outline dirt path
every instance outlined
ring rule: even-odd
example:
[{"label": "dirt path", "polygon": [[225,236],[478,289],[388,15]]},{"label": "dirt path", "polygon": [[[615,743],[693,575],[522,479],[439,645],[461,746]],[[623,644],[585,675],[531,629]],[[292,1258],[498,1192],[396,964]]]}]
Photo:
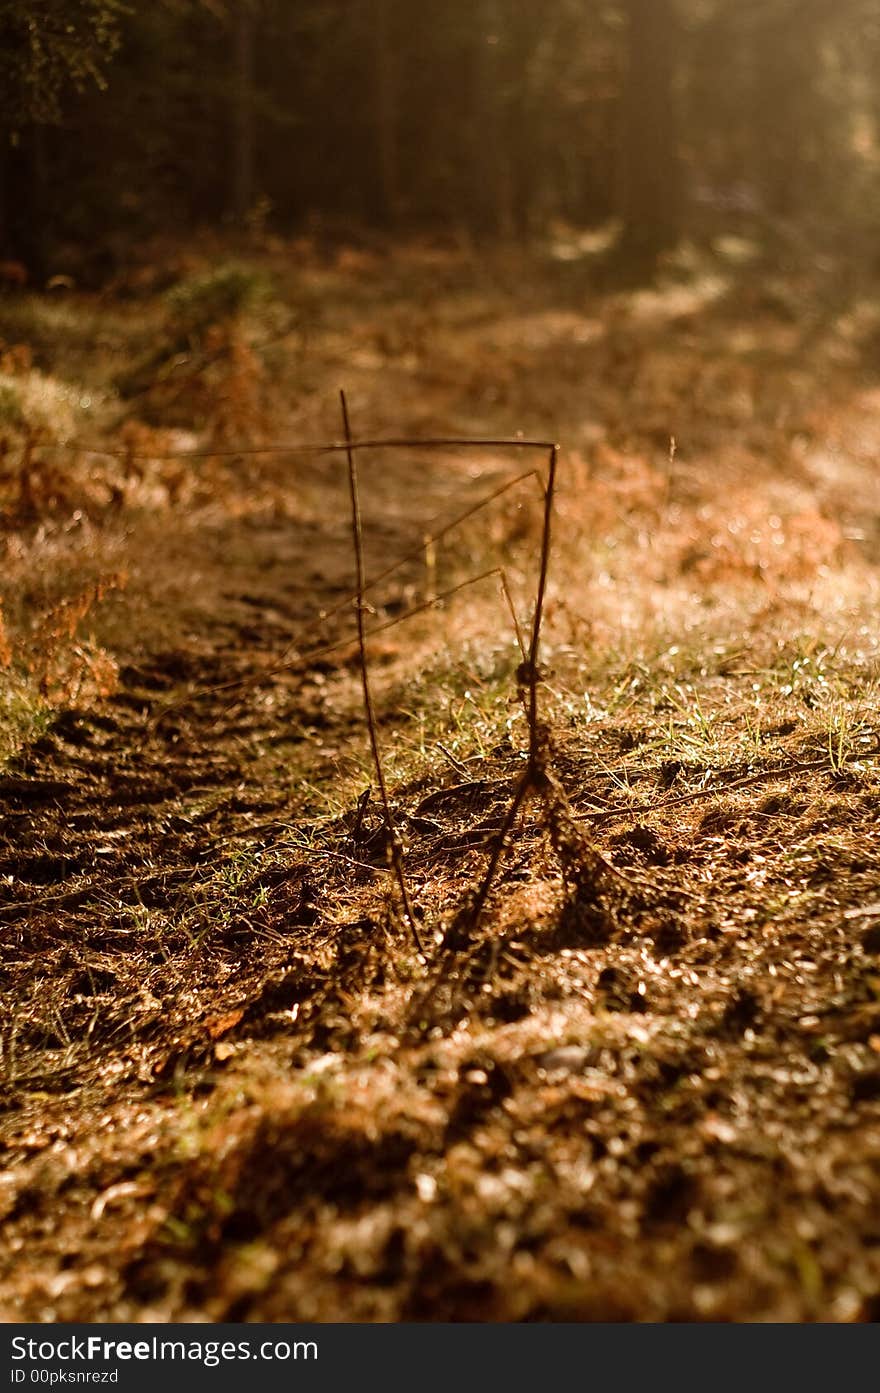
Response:
[{"label": "dirt path", "polygon": [[[147,1196],[142,1182],[98,1180],[142,1166],[141,1125],[177,1127],[179,1089],[190,1090],[190,1074],[228,1065],[224,1041],[247,1018],[260,1038],[291,1034],[298,1004],[320,985],[313,1011],[335,998],[333,964],[350,950],[312,931],[333,875],[309,842],[312,820],[302,817],[304,771],[315,781],[348,763],[359,775],[367,748],[359,701],[351,594],[353,561],[343,473],[305,467],[307,506],[295,492],[282,516],[192,520],[171,539],[147,534],[128,547],[127,558],[141,580],[156,557],[164,580],[150,601],[171,611],[147,615],[142,639],[126,620],[116,632],[116,652],[124,657],[116,693],[96,707],[65,710],[0,781],[5,808],[0,853],[3,869],[4,997],[14,1005],[3,1038],[5,1081],[3,1216],[12,1226],[3,1311],[43,1320],[77,1309],[118,1240],[95,1244],[93,1222],[110,1194],[109,1212]],[[436,456],[383,464],[379,479],[365,467],[368,577],[416,549],[428,529],[466,510],[505,479],[503,468]],[[377,623],[411,602],[425,575],[421,561],[406,564],[384,583]],[[83,1224],[78,1201],[61,1216],[56,1157],[82,1179],[90,1220]],[[337,833],[364,862],[360,880],[384,879],[383,846],[354,847],[343,824]],[[268,1052],[269,1077],[280,1077],[290,1060],[290,1046]],[[379,668],[399,651],[385,640],[370,645]],[[331,653],[300,663],[296,654],[326,645]],[[160,647],[169,627],[182,640],[172,652]],[[76,1289],[74,1305],[53,1306],[54,1296]],[[310,1057],[327,1023],[307,1031]],[[75,1253],[76,1280],[67,1280],[65,1252]],[[303,853],[291,853],[291,837],[302,840]],[[360,864],[340,852],[339,866]]]}]

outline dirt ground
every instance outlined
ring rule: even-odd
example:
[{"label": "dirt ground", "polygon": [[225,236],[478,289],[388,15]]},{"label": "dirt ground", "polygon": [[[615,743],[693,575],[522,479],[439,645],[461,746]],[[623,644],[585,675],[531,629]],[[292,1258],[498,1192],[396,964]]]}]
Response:
[{"label": "dirt ground", "polygon": [[[3,303],[4,381],[46,413],[30,443],[12,412],[3,453],[6,654],[0,847],[2,1042],[0,1309],[5,1320],[871,1321],[880,1317],[880,734],[876,714],[880,572],[880,293],[831,266],[750,264],[741,245],[680,261],[649,291],[604,286],[573,243],[538,261],[430,248],[315,250],[278,243],[251,256],[272,294],[185,367],[179,393],[158,373],[128,397],[117,384],[161,328],[163,298],[144,274],[104,295]],[[399,912],[366,732],[354,635],[353,562],[344,459],[301,452],[237,454],[233,446],[340,439],[337,387],[347,388],[356,435],[558,438],[561,448],[540,692],[559,797],[526,802],[477,930],[440,951],[451,921],[479,880],[523,769],[529,739],[516,676],[521,656],[498,568],[527,630],[537,575],[545,453],[516,449],[374,450],[360,456],[368,577],[403,562],[370,591],[370,665],[390,793],[426,953],[420,958]]]}]

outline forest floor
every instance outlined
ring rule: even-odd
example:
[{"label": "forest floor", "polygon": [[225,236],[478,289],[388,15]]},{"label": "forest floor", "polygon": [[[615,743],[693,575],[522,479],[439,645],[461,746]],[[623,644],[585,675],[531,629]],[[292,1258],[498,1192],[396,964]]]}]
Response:
[{"label": "forest floor", "polygon": [[[742,241],[677,260],[649,290],[605,286],[574,239],[533,260],[411,245],[393,252],[274,243],[218,273],[224,248],[164,249],[99,295],[68,288],[0,300],[4,623],[0,859],[1,1039],[0,1312],[16,1320],[874,1320],[880,1317],[880,733],[877,714],[880,567],[880,293],[827,264],[767,268]],[[340,439],[337,388],[342,386],[357,436],[531,436],[561,442],[540,701],[565,802],[526,801],[476,931],[440,952],[444,932],[479,880],[526,760],[513,607],[527,630],[537,577],[546,452],[499,448],[373,450],[360,456],[368,576],[403,562],[370,591],[370,667],[390,793],[426,953],[418,955],[396,902],[360,695],[345,457],[296,452],[295,443]],[[292,448],[272,455],[234,453],[274,440]]]}]

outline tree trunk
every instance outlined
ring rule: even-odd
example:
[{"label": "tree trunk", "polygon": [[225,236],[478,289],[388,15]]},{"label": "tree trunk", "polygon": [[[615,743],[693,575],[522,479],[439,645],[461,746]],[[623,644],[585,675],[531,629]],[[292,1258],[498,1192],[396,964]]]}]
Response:
[{"label": "tree trunk", "polygon": [[772,219],[796,219],[830,191],[834,175],[833,158],[834,111],[827,108],[821,81],[822,36],[834,11],[833,5],[800,2],[772,9],[753,27],[751,65],[753,87],[751,107],[752,165],[760,185],[765,206]]},{"label": "tree trunk", "polygon": [[254,176],[254,15],[253,0],[236,0],[233,18],[233,83],[231,189],[231,210],[234,221],[239,227],[244,226],[253,208],[255,191]]},{"label": "tree trunk", "polygon": [[397,80],[393,43],[391,33],[391,0],[373,0],[374,81],[376,149],[379,184],[381,218],[389,226],[393,226],[400,214],[400,183],[397,115]]},{"label": "tree trunk", "polygon": [[481,0],[476,10],[474,89],[473,205],[477,216],[478,230],[493,235],[510,236],[513,229],[511,165],[506,96],[504,90],[504,69],[507,33],[499,0]]},{"label": "tree trunk", "polygon": [[12,134],[4,125],[0,125],[0,259],[11,258],[14,250],[11,213],[12,197],[12,161],[13,155]]},{"label": "tree trunk", "polygon": [[622,97],[622,168],[620,207],[623,223],[623,249],[628,261],[649,264],[677,241],[680,231],[681,170],[678,143],[678,119],[675,86],[678,35],[672,0],[625,0],[627,23],[626,67]]},{"label": "tree trunk", "polygon": [[47,266],[47,188],[45,132],[41,126],[31,123],[12,135],[9,131],[0,129],[0,258],[20,263],[26,268],[31,280],[38,283],[44,279]]}]

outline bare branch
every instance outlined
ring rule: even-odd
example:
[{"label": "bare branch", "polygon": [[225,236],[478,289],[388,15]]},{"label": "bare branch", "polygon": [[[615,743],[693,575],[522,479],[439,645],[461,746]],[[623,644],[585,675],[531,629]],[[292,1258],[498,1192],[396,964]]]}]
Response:
[{"label": "bare branch", "polygon": [[377,782],[379,787],[387,833],[389,838],[391,862],[400,893],[404,913],[418,953],[424,952],[411,902],[403,864],[403,851],[393,818],[382,761],[369,677],[365,620],[365,573],[363,547],[363,536],[356,460],[345,393],[340,391],[340,400],[347,450],[348,472],[351,507],[352,536],[356,570],[356,607],[358,646],[364,706]]}]

